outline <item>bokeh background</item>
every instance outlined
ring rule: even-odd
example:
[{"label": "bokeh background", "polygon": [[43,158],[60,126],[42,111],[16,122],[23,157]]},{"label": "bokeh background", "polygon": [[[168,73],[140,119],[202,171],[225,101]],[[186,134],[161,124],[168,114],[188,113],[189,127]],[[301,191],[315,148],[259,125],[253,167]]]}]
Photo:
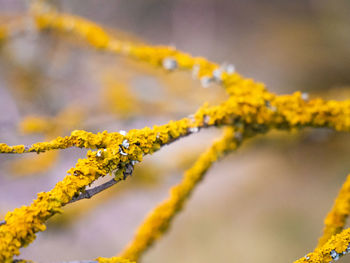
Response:
[{"label": "bokeh background", "polygon": [[[291,262],[313,250],[321,233],[323,221],[350,169],[350,135],[321,129],[290,133],[275,131],[248,141],[236,152],[214,165],[188,202],[184,211],[177,216],[170,230],[144,257],[144,263],[246,262]],[[233,63],[240,74],[265,83],[271,91],[282,94],[298,90],[309,93],[311,98],[318,96],[341,100],[350,98],[350,2],[345,0],[334,1],[316,0],[301,1],[187,0],[107,0],[58,0],[51,3],[60,11],[80,15],[104,25],[110,33],[121,39],[143,43],[170,45],[197,56],[204,56],[218,63]],[[213,104],[226,99],[222,87],[214,86],[204,89],[189,73],[181,72],[168,73],[161,69],[93,49],[75,37],[49,32],[37,32],[27,15],[28,0],[0,0],[0,24],[23,22],[28,28],[2,44],[0,50],[0,142],[11,144],[29,144],[69,134],[73,129],[83,129],[93,132],[127,130],[160,124],[187,116],[206,101]],[[80,201],[65,208],[65,213],[49,219],[47,231],[38,234],[37,240],[27,248],[23,248],[21,258],[32,259],[39,263],[68,261],[114,256],[130,241],[136,228],[151,209],[167,196],[169,187],[180,181],[184,170],[192,164],[196,158],[222,132],[217,129],[208,129],[165,147],[136,166],[134,176],[88,201]],[[0,155],[0,220],[10,210],[30,203],[37,193],[51,189],[86,151],[82,149],[68,149],[44,154]],[[343,257],[341,262],[350,262],[350,257]]]}]

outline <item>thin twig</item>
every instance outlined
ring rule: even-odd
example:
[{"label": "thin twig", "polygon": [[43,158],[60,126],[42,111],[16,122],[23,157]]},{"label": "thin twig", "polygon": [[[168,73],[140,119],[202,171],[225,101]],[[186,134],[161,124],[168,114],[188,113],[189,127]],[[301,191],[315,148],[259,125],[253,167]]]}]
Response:
[{"label": "thin twig", "polygon": [[[32,148],[32,145],[26,145],[24,147],[24,151],[20,153],[22,154],[27,153],[45,153],[51,150],[55,150],[64,149],[66,148],[59,148],[61,147],[53,148],[52,148],[49,150],[38,151],[34,149],[30,149]],[[1,153],[12,154],[20,154],[14,150],[11,152],[3,152]],[[82,147],[72,146],[70,148],[80,148]],[[12,147],[11,145],[10,147]]]},{"label": "thin twig", "polygon": [[80,194],[79,196],[75,197],[69,202],[67,203],[72,203],[78,201],[82,199],[89,199],[93,196],[106,189],[114,185],[122,180],[123,179],[119,179],[115,180],[114,178],[109,181],[93,188],[85,191],[85,192]]},{"label": "thin twig", "polygon": [[[109,188],[121,181],[123,179],[119,179],[115,180],[114,178],[102,184],[91,189],[87,190],[76,197],[75,197],[67,204],[72,203],[78,201],[82,199],[89,199],[93,196],[104,190]],[[2,221],[0,221],[0,226],[6,224],[6,221],[4,220]]]},{"label": "thin twig", "polygon": [[[104,190],[109,188],[121,181],[123,179],[119,179],[115,180],[114,178],[102,184],[91,189],[87,190],[76,197],[75,197],[67,204],[72,203],[84,199],[89,199],[93,196],[99,193]],[[4,220],[2,221],[0,221],[0,226],[6,224],[6,221]],[[80,261],[78,262],[82,262],[84,261]],[[74,261],[77,262],[79,261]],[[87,262],[89,262],[88,260]],[[93,262],[92,260],[91,262]]]},{"label": "thin twig", "polygon": [[98,263],[98,261],[94,260],[77,260],[75,261],[66,261],[61,263]]},{"label": "thin twig", "polygon": [[[74,261],[69,261],[59,262],[62,263],[98,263],[98,261],[96,260],[76,260]],[[15,259],[11,262],[14,263],[20,262],[22,263],[26,262],[31,263],[33,263],[33,261],[21,259]]]}]

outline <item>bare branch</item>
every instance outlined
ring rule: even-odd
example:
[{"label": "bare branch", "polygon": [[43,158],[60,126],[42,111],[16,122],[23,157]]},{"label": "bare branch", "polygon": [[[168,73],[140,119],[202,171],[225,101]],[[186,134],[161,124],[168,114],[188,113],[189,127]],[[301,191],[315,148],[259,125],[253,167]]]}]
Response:
[{"label": "bare branch", "polygon": [[[24,151],[20,153],[22,154],[29,153],[45,153],[49,151],[50,150],[38,151],[34,150],[36,149],[31,149],[32,147],[32,145],[24,145]],[[14,150],[11,152],[2,152],[0,153],[13,154],[20,154]],[[52,148],[52,150],[55,150],[64,149],[66,148],[62,148],[58,147],[56,149]],[[69,148],[75,148],[73,147],[79,148],[81,147],[72,146]]]},{"label": "bare branch", "polygon": [[114,178],[109,181],[93,188],[85,191],[86,192],[82,193],[78,196],[73,198],[68,204],[71,203],[78,201],[82,199],[89,199],[93,196],[106,189],[109,188],[114,185],[121,181],[123,179],[119,179],[115,180]]},{"label": "bare branch", "polygon": [[[98,261],[96,260],[76,260],[74,261],[69,261],[59,262],[62,263],[98,263]],[[29,263],[33,263],[33,262],[29,260],[19,259],[15,259],[11,262],[13,263],[17,263],[18,262],[22,263],[26,262]]]}]

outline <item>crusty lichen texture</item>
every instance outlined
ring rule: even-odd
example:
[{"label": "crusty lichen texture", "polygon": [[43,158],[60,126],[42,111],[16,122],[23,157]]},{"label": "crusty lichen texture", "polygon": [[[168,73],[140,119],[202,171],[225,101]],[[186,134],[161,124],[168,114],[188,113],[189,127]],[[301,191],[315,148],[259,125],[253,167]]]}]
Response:
[{"label": "crusty lichen texture", "polygon": [[100,257],[96,259],[98,263],[136,263],[136,262],[125,258],[119,257],[117,257],[105,258]]},{"label": "crusty lichen texture", "polygon": [[[35,238],[37,233],[46,229],[45,223],[51,216],[62,212],[62,207],[67,204],[96,180],[109,174],[113,175],[116,180],[126,179],[125,170],[129,167],[141,162],[144,156],[159,150],[165,145],[209,127],[225,127],[224,136],[199,157],[192,167],[185,173],[182,181],[171,189],[168,198],[151,212],[136,232],[135,237],[121,253],[122,257],[100,258],[95,260],[102,263],[133,262],[140,259],[145,250],[164,234],[169,227],[174,216],[183,208],[186,201],[211,165],[224,155],[236,149],[244,140],[257,134],[263,134],[272,129],[289,130],[296,130],[308,127],[318,128],[323,127],[345,132],[350,131],[350,100],[342,101],[326,101],[320,98],[310,99],[308,95],[298,91],[290,95],[277,95],[268,91],[263,84],[244,78],[237,73],[232,65],[219,65],[201,57],[195,57],[166,46],[155,47],[120,41],[107,33],[103,28],[92,22],[77,16],[59,13],[51,8],[42,8],[43,1],[39,1],[32,11],[31,15],[39,32],[48,30],[77,36],[99,50],[126,56],[163,69],[167,71],[182,70],[192,71],[193,76],[199,79],[203,86],[207,86],[214,82],[224,88],[228,95],[227,99],[218,105],[203,104],[193,115],[176,121],[170,121],[166,124],[127,132],[101,132],[96,134],[82,130],[75,130],[69,136],[56,138],[47,142],[40,142],[30,145],[21,145],[11,146],[0,142],[0,153],[9,153],[18,154],[34,152],[38,153],[72,147],[89,148],[85,159],[79,159],[74,167],[67,171],[66,177],[55,185],[51,191],[39,193],[37,198],[29,205],[18,208],[6,214],[5,223],[0,225],[0,262],[9,263],[13,261],[13,256],[20,254],[19,249],[30,244]],[[349,211],[349,178],[344,185],[331,211],[325,221],[325,230],[315,251],[295,262],[332,262],[349,252],[350,230],[343,230]],[[8,35],[8,28],[0,28],[0,40],[5,42]]]},{"label": "crusty lichen texture", "polygon": [[213,143],[213,144],[207,151],[202,154],[191,168],[185,172],[183,179],[179,184],[170,189],[169,197],[155,208],[147,217],[138,229],[132,242],[121,252],[121,256],[127,258],[134,260],[138,260],[142,253],[166,232],[173,218],[183,207],[187,199],[193,191],[195,187],[202,178],[211,165],[224,155],[229,152],[236,149],[240,142],[240,138],[235,138],[235,130],[232,128],[226,128],[223,138]]},{"label": "crusty lichen texture", "polygon": [[340,233],[343,229],[346,223],[346,219],[347,219],[350,213],[350,176],[349,174],[339,193],[330,212],[329,212],[324,221],[325,226],[323,232],[323,234],[319,240],[318,248],[322,247],[333,235]]}]

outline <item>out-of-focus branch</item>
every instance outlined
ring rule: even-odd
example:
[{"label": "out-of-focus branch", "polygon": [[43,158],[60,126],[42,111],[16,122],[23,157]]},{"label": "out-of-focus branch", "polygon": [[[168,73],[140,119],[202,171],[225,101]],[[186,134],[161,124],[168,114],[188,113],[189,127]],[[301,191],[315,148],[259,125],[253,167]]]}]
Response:
[{"label": "out-of-focus branch", "polygon": [[350,205],[349,207],[350,199],[350,176],[349,174],[339,193],[335,201],[331,210],[326,217],[324,221],[324,227],[323,234],[320,238],[317,247],[318,248],[322,247],[331,237],[339,233],[343,230],[350,213]]}]

